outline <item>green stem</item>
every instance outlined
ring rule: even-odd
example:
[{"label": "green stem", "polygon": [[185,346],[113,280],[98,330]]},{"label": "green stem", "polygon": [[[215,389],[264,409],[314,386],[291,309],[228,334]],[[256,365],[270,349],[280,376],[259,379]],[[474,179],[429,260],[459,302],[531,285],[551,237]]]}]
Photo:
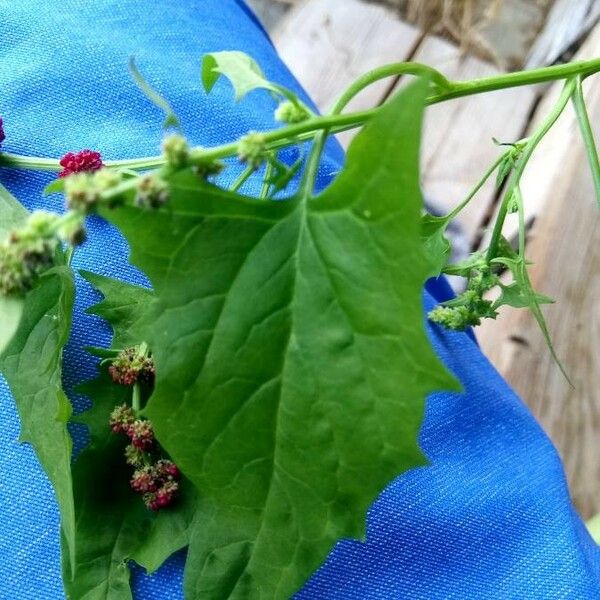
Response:
[{"label": "green stem", "polygon": [[[378,108],[353,113],[346,115],[338,114],[354,95],[372,83],[386,77],[407,74],[428,75],[440,90],[427,98],[427,104],[432,104],[460,97],[478,94],[491,91],[570,78],[578,76],[582,79],[600,70],[600,58],[588,61],[583,61],[520,72],[503,74],[485,78],[462,82],[449,81],[441,74],[428,66],[415,63],[397,63],[379,68],[365,75],[349,88],[336,103],[331,115],[311,118],[304,122],[264,133],[268,149],[276,149],[315,137],[325,137],[324,132],[340,131],[361,126],[377,113]],[[2,152],[0,156],[0,166],[47,171],[60,171],[60,166],[58,160],[23,156]],[[107,166],[116,168],[145,169],[157,168],[165,164],[163,156],[154,156],[133,159],[106,161]],[[208,159],[219,159],[237,155],[238,143],[234,142],[207,149],[197,148],[192,151],[199,163]],[[318,143],[322,148],[323,142]]]},{"label": "green stem", "polygon": [[462,202],[443,218],[449,221],[454,219],[468,204],[483,186],[489,178],[496,170],[500,165],[509,152],[500,155],[496,160],[488,169],[478,183],[474,187]]},{"label": "green stem", "polygon": [[238,191],[241,186],[246,182],[255,171],[254,167],[249,166],[241,173],[239,177],[235,180],[230,189],[230,191],[234,192]]},{"label": "green stem", "polygon": [[556,121],[564,109],[572,94],[575,86],[575,80],[570,78],[565,85],[558,100],[552,110],[544,120],[540,126],[527,141],[520,156],[502,201],[486,255],[486,262],[488,263],[496,257],[497,250],[505,220],[508,213],[508,206],[511,201],[514,188],[519,183],[525,168],[534,151],[539,143]]},{"label": "green stem", "polygon": [[450,82],[450,89],[442,91],[428,99],[428,105],[456,98],[498,90],[565,79],[570,79],[579,75],[583,80],[588,76],[600,71],[600,58],[587,61],[579,61],[531,70],[503,74],[490,77],[461,82]]},{"label": "green stem", "polygon": [[598,153],[592,129],[585,103],[582,86],[582,77],[577,75],[575,88],[572,98],[578,122],[584,143],[590,168],[593,178],[597,202],[600,206],[600,166]]},{"label": "green stem", "polygon": [[274,167],[272,162],[273,158],[267,162],[266,169],[261,189],[259,196],[260,199],[267,199],[270,189],[271,185],[269,180],[271,179],[273,172]]},{"label": "green stem", "polygon": [[141,409],[141,389],[140,384],[136,382],[133,386],[132,397],[132,408],[135,414],[137,415]]},{"label": "green stem", "polygon": [[348,104],[351,100],[363,90],[374,83],[389,77],[397,77],[404,75],[427,76],[436,85],[442,90],[446,90],[450,89],[452,85],[450,81],[438,71],[429,66],[418,63],[406,62],[400,62],[382,66],[367,73],[354,82],[338,99],[331,110],[331,114],[339,114]]}]

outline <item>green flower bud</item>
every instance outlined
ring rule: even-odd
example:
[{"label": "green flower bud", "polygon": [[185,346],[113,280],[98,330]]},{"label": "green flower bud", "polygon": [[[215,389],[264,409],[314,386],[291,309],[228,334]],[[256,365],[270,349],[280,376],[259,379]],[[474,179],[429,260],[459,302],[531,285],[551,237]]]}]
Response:
[{"label": "green flower bud", "polygon": [[103,193],[115,187],[121,183],[123,178],[121,173],[108,168],[104,168],[94,172],[85,172],[73,174],[65,179],[65,195],[67,208],[74,210],[83,214],[89,214],[95,210],[100,200]]},{"label": "green flower bud", "polygon": [[73,174],[65,179],[65,191],[66,205],[68,209],[78,211],[86,214],[94,210],[100,198],[100,191],[95,182],[93,175],[84,172]]},{"label": "green flower bud", "polygon": [[162,146],[163,155],[167,163],[172,167],[178,169],[187,166],[189,160],[190,150],[187,140],[182,136],[178,134],[171,134],[164,138]]},{"label": "green flower bud", "polygon": [[310,118],[310,113],[304,106],[291,102],[293,101],[286,100],[279,104],[275,112],[275,120],[288,124],[293,124],[302,122]]},{"label": "green flower bud", "polygon": [[266,158],[266,140],[264,135],[256,132],[252,132],[240,138],[238,146],[238,156],[241,162],[246,163],[255,170],[259,168]]},{"label": "green flower bud", "polygon": [[157,208],[165,204],[169,198],[169,188],[166,181],[156,174],[149,174],[140,178],[137,189],[136,202],[137,206],[152,208]]}]

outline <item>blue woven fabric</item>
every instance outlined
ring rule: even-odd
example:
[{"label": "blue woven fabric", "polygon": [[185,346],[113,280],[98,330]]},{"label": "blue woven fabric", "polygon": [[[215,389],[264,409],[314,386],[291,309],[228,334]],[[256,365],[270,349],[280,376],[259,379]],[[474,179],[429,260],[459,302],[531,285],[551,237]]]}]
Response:
[{"label": "blue woven fabric", "polygon": [[[463,382],[466,394],[434,394],[429,400],[420,442],[432,465],[406,473],[389,486],[370,510],[367,543],[341,541],[297,598],[303,600],[330,599],[569,598],[600,599],[600,554],[571,507],[558,455],[524,406],[489,365],[468,335],[430,330],[431,338],[441,357]],[[239,106],[233,104],[229,87],[220,84],[209,98],[199,89],[199,57],[208,50],[239,49],[252,53],[272,79],[299,90],[246,6],[235,0],[196,0],[180,2],[129,0],[80,1],[32,0],[9,2],[1,2],[0,115],[4,118],[7,135],[5,150],[54,157],[83,148],[99,149],[105,158],[125,158],[156,153],[160,142],[162,114],[140,95],[125,70],[128,56],[133,54],[145,75],[169,97],[192,143],[210,145],[233,139],[249,130],[272,128],[272,100],[265,93],[254,93]],[[30,448],[17,443],[19,424],[8,389],[0,379],[0,598],[14,600],[60,600],[63,596],[60,577],[59,526],[53,493]],[[75,384],[94,375],[94,361],[82,350],[85,345],[107,345],[110,333],[99,320],[82,311],[99,298],[78,278],[74,333],[65,354],[65,383],[77,408],[85,408],[86,400],[71,393]],[[144,278],[126,263],[127,246],[114,230],[98,219],[92,221],[89,241],[77,252],[73,266],[142,283]],[[180,600],[183,558],[181,552],[151,578],[135,569],[136,599]],[[53,207],[56,200],[40,198],[49,175],[0,171],[1,181],[30,208]],[[341,154],[331,145],[319,177],[322,186],[340,166]],[[73,431],[80,445],[83,432]]]}]

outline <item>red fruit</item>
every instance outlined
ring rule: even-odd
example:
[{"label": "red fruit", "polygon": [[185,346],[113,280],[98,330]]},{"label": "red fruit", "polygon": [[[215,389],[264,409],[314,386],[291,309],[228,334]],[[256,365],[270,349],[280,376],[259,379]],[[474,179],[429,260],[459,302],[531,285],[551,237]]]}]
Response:
[{"label": "red fruit", "polygon": [[87,149],[75,153],[70,152],[61,157],[60,164],[64,169],[57,175],[60,177],[65,177],[74,173],[95,171],[100,169],[103,165],[100,153]]}]

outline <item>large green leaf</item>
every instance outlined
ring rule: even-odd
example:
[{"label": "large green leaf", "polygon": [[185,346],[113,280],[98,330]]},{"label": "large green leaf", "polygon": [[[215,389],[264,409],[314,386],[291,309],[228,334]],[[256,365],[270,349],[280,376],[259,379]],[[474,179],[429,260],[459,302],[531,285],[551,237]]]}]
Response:
[{"label": "large green leaf", "polygon": [[25,296],[23,314],[14,336],[0,356],[0,371],[7,380],[16,403],[21,422],[21,441],[30,443],[53,486],[60,509],[62,532],[66,544],[67,554],[74,555],[74,507],[72,494],[71,459],[72,442],[66,426],[71,413],[71,405],[62,388],[62,350],[69,336],[74,296],[74,288],[71,269],[60,265],[43,274],[35,287]]},{"label": "large green leaf", "polygon": [[[22,224],[27,218],[28,212],[5,187],[0,184],[0,243],[4,240],[9,232],[14,228]],[[22,315],[24,303],[23,298],[11,298],[0,296],[0,353],[5,349],[16,331]]]},{"label": "large green leaf", "polygon": [[364,129],[351,146],[345,168],[335,182],[320,196],[277,202],[254,201],[221,191],[185,171],[172,179],[170,206],[158,211],[144,211],[130,205],[103,213],[121,228],[132,246],[132,261],[150,276],[157,295],[144,330],[157,360],[157,383],[147,409],[161,442],[197,488],[201,499],[186,568],[187,599],[284,599],[301,586],[340,538],[365,538],[365,512],[387,483],[400,473],[425,462],[417,443],[426,394],[455,384],[436,358],[424,331],[422,287],[430,268],[421,244],[418,157],[426,84],[417,82],[391,101]]},{"label": "large green leaf", "polygon": [[[132,469],[125,463],[124,452],[125,440],[111,433],[109,426],[110,414],[114,407],[130,400],[131,388],[116,385],[104,371],[96,380],[85,385],[81,390],[93,400],[93,407],[76,419],[89,427],[91,441],[73,466],[73,481],[76,512],[76,529],[77,551],[73,567],[74,577],[70,577],[70,566],[65,563],[63,569],[68,597],[74,600],[128,600],[132,598],[129,582],[130,575],[127,560],[133,560],[150,572],[156,570],[171,554],[187,545],[195,507],[195,493],[191,483],[182,481],[182,492],[175,506],[155,514],[146,509],[139,496],[132,492],[129,485]],[[144,313],[153,294],[146,289],[85,271],[84,276],[100,290],[105,298],[88,311],[103,317],[112,325],[114,333],[113,345],[127,346],[141,342],[135,335],[133,326]]]}]

